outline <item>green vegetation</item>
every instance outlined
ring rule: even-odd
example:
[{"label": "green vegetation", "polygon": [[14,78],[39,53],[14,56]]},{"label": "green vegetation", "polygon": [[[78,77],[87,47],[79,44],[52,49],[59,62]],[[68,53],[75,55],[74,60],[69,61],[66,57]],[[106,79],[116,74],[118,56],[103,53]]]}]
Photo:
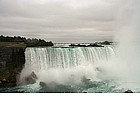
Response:
[{"label": "green vegetation", "polygon": [[27,45],[23,42],[0,42],[0,47],[6,47],[4,46],[9,47],[26,47]]},{"label": "green vegetation", "polygon": [[53,46],[53,43],[51,41],[49,42],[44,41],[46,40],[36,39],[27,39],[26,41],[27,47],[31,47],[42,46]]},{"label": "green vegetation", "polygon": [[46,42],[45,40],[39,39],[33,38],[35,39],[27,39],[24,37],[17,36],[16,38],[16,36],[12,37],[6,36],[6,37],[2,35],[0,37],[0,47],[3,46],[8,46],[21,47],[19,46],[27,47],[31,47],[46,46],[53,46],[53,44],[50,40],[50,42]]}]

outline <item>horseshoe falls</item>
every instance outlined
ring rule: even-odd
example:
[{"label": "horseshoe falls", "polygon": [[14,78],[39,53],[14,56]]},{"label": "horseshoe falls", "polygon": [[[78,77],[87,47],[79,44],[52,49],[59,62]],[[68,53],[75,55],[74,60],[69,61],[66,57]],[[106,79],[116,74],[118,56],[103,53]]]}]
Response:
[{"label": "horseshoe falls", "polygon": [[[113,46],[95,47],[76,47],[60,46],[56,47],[32,47],[26,48],[25,54],[25,58],[26,60],[25,65],[20,75],[20,79],[18,82],[19,87],[20,87],[18,92],[69,92],[67,93],[76,92],[101,92],[99,93],[106,92],[113,92],[111,91],[117,92],[117,88],[113,85],[114,83],[108,71],[109,67],[107,67],[110,62],[115,56],[115,50]],[[36,76],[35,82],[32,83],[32,78],[27,80],[27,77],[31,77],[32,73]]]},{"label": "horseshoe falls", "polygon": [[37,72],[44,70],[55,69],[62,69],[62,70],[75,68],[79,66],[83,66],[86,64],[90,64],[94,66],[100,62],[101,61],[106,61],[110,59],[111,59],[112,56],[114,56],[114,52],[112,48],[110,47],[97,47],[99,48],[89,47],[91,48],[85,47],[67,48],[54,48],[48,47],[50,48],[27,48],[25,54],[26,58],[25,69]]},{"label": "horseshoe falls", "polygon": [[119,92],[123,92],[127,89],[120,88],[115,76],[113,75],[117,75],[113,71],[112,63],[116,56],[115,47],[111,45],[100,47],[71,47],[60,45],[52,47],[27,47],[25,51],[25,64],[23,69],[21,72],[19,80],[17,82],[18,86],[10,89],[6,89],[5,92],[31,92],[56,93],[54,92],[61,93],[96,93]]}]

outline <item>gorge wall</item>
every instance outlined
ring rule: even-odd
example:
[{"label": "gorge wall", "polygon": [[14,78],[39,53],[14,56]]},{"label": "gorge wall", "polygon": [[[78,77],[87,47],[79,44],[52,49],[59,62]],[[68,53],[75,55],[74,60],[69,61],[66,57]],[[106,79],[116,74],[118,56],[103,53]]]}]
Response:
[{"label": "gorge wall", "polygon": [[18,80],[19,75],[25,63],[25,54],[24,54],[26,47],[0,47],[0,86],[16,86],[16,84]]}]

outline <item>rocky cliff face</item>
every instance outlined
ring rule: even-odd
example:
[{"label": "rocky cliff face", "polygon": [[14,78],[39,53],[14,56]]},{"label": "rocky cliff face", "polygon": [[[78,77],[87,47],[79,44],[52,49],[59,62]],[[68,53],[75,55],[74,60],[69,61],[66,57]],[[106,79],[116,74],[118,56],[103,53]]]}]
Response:
[{"label": "rocky cliff face", "polygon": [[25,63],[25,57],[24,53],[26,48],[24,47],[0,47],[0,86],[16,86],[16,83],[18,79],[18,77]]}]

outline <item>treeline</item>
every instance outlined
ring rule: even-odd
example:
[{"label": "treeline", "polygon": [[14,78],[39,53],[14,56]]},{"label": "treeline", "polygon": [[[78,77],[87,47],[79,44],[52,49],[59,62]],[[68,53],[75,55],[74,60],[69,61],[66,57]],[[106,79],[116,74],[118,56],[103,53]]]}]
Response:
[{"label": "treeline", "polygon": [[47,42],[45,40],[39,39],[27,39],[25,43],[27,44],[27,47],[32,47],[36,46],[34,47],[39,46],[53,46],[53,43],[51,41]]},{"label": "treeline", "polygon": [[24,42],[25,43],[27,47],[31,47],[42,46],[53,46],[53,44],[50,40],[50,42],[46,42],[45,40],[41,39],[35,39],[37,38],[29,39],[31,38],[26,39],[25,37],[16,36],[12,37],[6,36],[1,35],[0,38],[0,42]]}]

